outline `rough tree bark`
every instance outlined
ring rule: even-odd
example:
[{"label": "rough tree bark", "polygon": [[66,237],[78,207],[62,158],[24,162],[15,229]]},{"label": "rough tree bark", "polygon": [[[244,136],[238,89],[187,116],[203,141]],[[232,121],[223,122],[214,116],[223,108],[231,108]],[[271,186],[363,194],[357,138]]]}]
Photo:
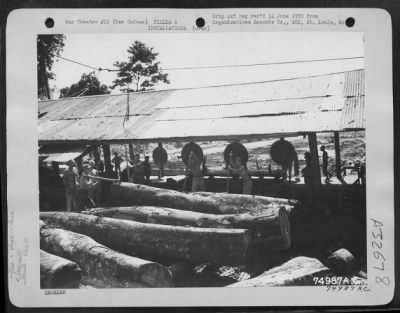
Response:
[{"label": "rough tree bark", "polygon": [[295,286],[314,285],[313,279],[316,275],[319,277],[330,272],[319,260],[313,258],[303,257],[297,257],[281,265],[271,269],[258,276],[251,279],[245,280],[232,284],[226,287],[255,287],[278,286]]},{"label": "rough tree bark", "polygon": [[99,243],[87,236],[62,229],[46,227],[41,224],[40,237],[40,247],[46,251],[74,261],[88,274],[87,282],[99,287],[169,287],[173,286],[171,274],[167,267],[160,264],[126,255],[115,251]]},{"label": "rough tree bark", "polygon": [[264,249],[269,249],[274,250],[290,248],[291,243],[290,224],[288,214],[284,207],[273,207],[256,213],[250,212],[238,214],[210,214],[159,207],[149,206],[134,206],[130,207],[121,207],[97,208],[84,212],[98,216],[129,220],[147,223],[181,226],[188,226],[208,228],[239,228],[251,230],[252,238],[252,242],[265,242]]},{"label": "rough tree bark", "polygon": [[73,288],[79,288],[80,283],[81,279],[81,270],[78,265],[75,263],[55,255],[50,254],[40,249],[40,288],[45,289],[64,288],[62,289]]},{"label": "rough tree bark", "polygon": [[250,231],[243,229],[225,229],[201,228],[148,224],[132,221],[98,217],[84,214],[65,212],[41,212],[40,217],[47,223],[59,226],[75,232],[84,234],[109,247],[128,254],[137,256],[152,260],[159,260],[164,263],[174,260],[185,260],[197,263],[206,262],[221,264],[237,265],[245,263],[248,249],[251,241]]},{"label": "rough tree bark", "polygon": [[286,199],[247,195],[228,194],[204,192],[186,193],[170,190],[129,183],[121,183],[111,185],[111,198],[113,205],[120,206],[142,205],[168,207],[183,210],[215,214],[232,214],[261,211],[273,207],[285,207],[289,213],[295,206],[300,205],[299,201]]}]

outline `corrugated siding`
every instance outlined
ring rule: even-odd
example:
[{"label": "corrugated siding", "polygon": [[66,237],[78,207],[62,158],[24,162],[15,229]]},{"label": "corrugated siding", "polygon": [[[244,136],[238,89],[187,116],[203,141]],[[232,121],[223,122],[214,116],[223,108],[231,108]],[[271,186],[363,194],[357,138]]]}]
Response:
[{"label": "corrugated siding", "polygon": [[360,129],[365,129],[365,97],[363,96],[357,97],[347,98],[342,112],[340,124],[340,128],[343,130]]},{"label": "corrugated siding", "polygon": [[159,91],[130,94],[130,118],[123,128],[123,119],[126,111],[127,95],[112,95],[74,98],[39,102],[39,113],[47,112],[39,121],[39,138],[40,142],[53,141],[68,141],[72,142],[81,140],[94,141],[109,140],[150,140],[154,138],[183,138],[207,137],[214,139],[230,136],[260,135],[336,131],[365,128],[364,105],[364,69],[349,72],[260,83],[191,89]]}]

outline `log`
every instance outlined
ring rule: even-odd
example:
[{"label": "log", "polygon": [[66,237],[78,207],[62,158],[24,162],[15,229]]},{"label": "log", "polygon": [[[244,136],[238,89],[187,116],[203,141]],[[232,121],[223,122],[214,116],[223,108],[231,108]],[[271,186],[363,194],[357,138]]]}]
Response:
[{"label": "log", "polygon": [[352,273],[357,270],[358,263],[352,253],[347,250],[343,248],[334,252],[330,255],[328,257],[325,262],[325,265],[328,267],[337,274],[342,275],[346,275]]},{"label": "log", "polygon": [[258,276],[251,279],[245,280],[232,284],[226,287],[255,287],[278,286],[295,286],[314,285],[313,278],[325,275],[325,274],[329,273],[329,269],[324,266],[319,260],[313,258],[303,257],[297,257],[279,266],[271,269]]},{"label": "log", "polygon": [[79,266],[75,263],[55,255],[50,254],[40,249],[40,288],[45,289],[49,289],[60,288],[64,289],[73,288],[79,288],[81,280],[81,270]]},{"label": "log", "polygon": [[245,263],[247,254],[251,239],[250,231],[243,229],[226,229],[200,228],[149,224],[132,221],[101,217],[69,212],[41,212],[40,217],[48,223],[53,224],[72,231],[84,234],[109,247],[130,255],[136,255],[143,258],[160,260],[164,263],[174,260],[184,260],[197,263],[206,262],[219,264],[234,265]]},{"label": "log", "polygon": [[99,208],[92,209],[84,212],[98,216],[137,221],[139,222],[179,226],[189,226],[205,228],[232,228],[247,229],[251,230],[252,242],[263,243],[263,248],[273,250],[288,249],[291,245],[291,241],[290,224],[288,214],[284,207],[274,207],[255,213],[250,212],[238,214],[212,214],[178,210],[169,208],[149,206],[133,206],[129,207],[121,207]]},{"label": "log", "polygon": [[300,204],[299,201],[286,199],[247,195],[228,194],[204,192],[184,193],[172,190],[157,188],[143,185],[128,183],[123,183],[119,184],[115,184],[111,186],[111,200],[114,206],[123,206],[142,205],[168,207],[183,210],[215,214],[233,214],[258,211],[263,210],[267,208],[284,206],[289,212],[296,206]]},{"label": "log", "polygon": [[88,274],[88,281],[97,286],[104,287],[169,287],[173,286],[171,275],[167,267],[157,263],[144,260],[123,254],[115,251],[99,243],[87,236],[59,228],[41,227],[40,234],[40,247],[46,251],[68,259],[78,263],[83,270]]}]

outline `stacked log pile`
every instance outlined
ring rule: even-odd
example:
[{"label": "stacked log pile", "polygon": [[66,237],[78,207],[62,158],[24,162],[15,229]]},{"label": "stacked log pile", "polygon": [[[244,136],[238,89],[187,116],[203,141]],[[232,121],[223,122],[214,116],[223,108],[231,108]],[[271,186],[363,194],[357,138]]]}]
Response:
[{"label": "stacked log pile", "polygon": [[[40,235],[41,249],[52,255],[53,262],[68,266],[76,271],[82,269],[84,283],[97,287],[139,287],[210,286],[210,280],[213,286],[263,286],[312,285],[311,280],[316,275],[323,275],[335,272],[327,268],[331,265],[336,270],[345,268],[347,274],[354,269],[354,260],[347,254],[341,251],[330,257],[324,265],[319,260],[302,257],[287,261],[292,243],[291,226],[291,214],[300,208],[300,202],[293,200],[246,195],[220,194],[202,192],[196,193],[185,193],[128,183],[112,184],[111,191],[114,207],[97,208],[79,213],[71,212],[40,212]],[[282,255],[282,261],[279,266],[262,273],[249,269],[249,260],[256,250],[273,258]],[[45,256],[41,265],[41,271],[43,278],[42,288],[51,288],[54,284],[45,282],[52,279],[45,279],[48,268]]]},{"label": "stacked log pile", "polygon": [[172,281],[170,273],[166,267],[156,263],[129,256],[125,254],[117,252],[99,243],[87,236],[62,229],[47,227],[42,224],[40,231],[40,240],[41,248],[48,252],[73,261],[79,264],[92,280],[96,280],[94,283],[99,286],[118,287],[168,287],[172,286]]}]

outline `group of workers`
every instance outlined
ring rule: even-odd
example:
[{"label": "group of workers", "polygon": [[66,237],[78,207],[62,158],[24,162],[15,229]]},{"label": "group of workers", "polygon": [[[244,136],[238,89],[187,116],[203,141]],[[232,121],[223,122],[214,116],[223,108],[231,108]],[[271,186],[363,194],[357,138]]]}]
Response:
[{"label": "group of workers", "polygon": [[[252,194],[253,184],[248,172],[247,166],[243,163],[242,158],[238,156],[234,156],[233,151],[229,151],[229,160],[226,165],[228,180],[229,181],[231,175],[235,175],[241,178],[243,186],[242,191],[243,194]],[[192,150],[189,154],[186,171],[186,175],[189,176],[190,175],[192,179],[192,185],[191,190],[192,192],[201,191],[206,191],[205,181],[203,177],[204,171],[204,159],[202,159]],[[203,162],[203,169],[201,169],[201,165]]]},{"label": "group of workers", "polygon": [[63,182],[65,188],[66,202],[66,207],[67,211],[75,211],[82,206],[85,206],[85,202],[90,201],[92,206],[96,206],[101,200],[102,185],[100,179],[102,174],[96,166],[94,161],[88,161],[83,163],[82,168],[83,170],[80,176],[74,160],[69,160],[67,164],[69,168],[64,171]]},{"label": "group of workers", "polygon": [[[65,188],[66,202],[66,207],[67,211],[72,211],[77,210],[79,205],[77,202],[80,199],[85,199],[94,205],[102,202],[102,181],[101,177],[105,177],[104,162],[101,161],[97,164],[91,160],[85,161],[82,166],[82,172],[80,176],[74,160],[68,161],[68,169],[64,172],[63,179],[63,184]],[[124,170],[121,170],[121,163],[125,161],[118,153],[114,153],[114,157],[111,161],[114,167],[113,177],[121,180],[139,184],[149,184],[152,168],[150,163],[149,156],[145,156],[144,161],[141,160],[139,154],[135,154],[133,160],[128,159]],[[186,168],[186,175],[184,189],[186,189],[186,179],[191,177],[191,185],[188,189],[193,192],[202,191],[206,191],[206,186],[204,178],[205,172],[205,159],[199,151],[190,150],[185,162]],[[231,177],[236,177],[241,179],[242,183],[242,194],[253,194],[253,183],[248,171],[245,161],[231,150],[228,158],[225,156],[227,175],[227,190],[229,190],[229,182]],[[160,143],[157,148],[153,151],[153,158],[159,169],[159,177],[163,177],[163,167],[167,159],[167,155],[165,150]],[[306,185],[310,184],[312,180],[311,159],[311,154],[307,152],[304,154],[306,165],[301,171]],[[329,158],[324,145],[319,149],[322,153],[322,171],[327,183],[332,177],[328,170],[328,162]]]}]

